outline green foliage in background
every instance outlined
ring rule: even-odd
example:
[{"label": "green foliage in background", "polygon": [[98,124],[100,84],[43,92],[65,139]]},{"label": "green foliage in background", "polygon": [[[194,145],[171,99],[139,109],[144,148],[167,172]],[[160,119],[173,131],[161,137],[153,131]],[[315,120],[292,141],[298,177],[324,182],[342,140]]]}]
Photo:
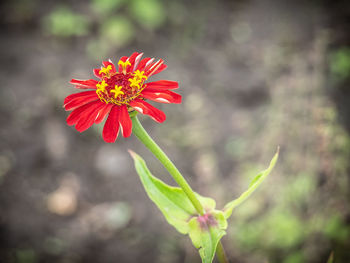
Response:
[{"label": "green foliage in background", "polygon": [[131,15],[134,20],[138,22],[138,24],[148,29],[152,30],[157,28],[164,24],[166,16],[166,11],[162,4],[159,0],[150,0],[146,1],[142,0],[130,0],[129,10]]},{"label": "green foliage in background", "polygon": [[21,263],[33,263],[37,262],[37,256],[34,250],[30,249],[18,249],[15,254],[16,258],[16,262]]},{"label": "green foliage in background", "polygon": [[134,28],[133,26],[127,18],[122,16],[117,16],[119,17],[112,17],[108,19],[101,25],[100,30],[100,35],[104,41],[105,41],[111,45],[115,45],[122,46],[129,42],[134,36]]},{"label": "green foliage in background", "polygon": [[109,15],[118,10],[127,0],[92,0],[91,3],[91,8],[100,16],[104,16]]},{"label": "green foliage in background", "polygon": [[66,7],[58,7],[50,14],[44,18],[43,22],[43,26],[46,33],[57,36],[62,37],[81,36],[89,34],[89,26],[90,22],[87,17],[79,14],[74,13],[73,11]]},{"label": "green foliage in background", "polygon": [[341,80],[349,78],[350,74],[350,48],[344,47],[342,48],[337,49],[339,50],[333,51],[330,55],[330,67],[331,73]]},{"label": "green foliage in background", "polygon": [[[124,47],[136,39],[145,35],[145,30],[151,32],[165,25],[167,14],[162,1],[158,0],[151,0],[147,1],[141,0],[91,0],[87,10],[82,14],[79,12],[74,12],[70,7],[58,5],[46,16],[42,20],[43,31],[48,34],[57,37],[67,38],[68,37],[89,35],[91,37],[87,42],[86,50],[88,55],[92,58],[96,58],[104,57],[113,50]],[[97,27],[97,30],[92,30]]]},{"label": "green foliage in background", "polygon": [[[339,203],[339,195],[346,196],[348,192],[348,182],[347,177],[350,154],[350,138],[344,129],[339,125],[337,113],[334,107],[317,108],[317,113],[321,119],[322,126],[317,126],[314,122],[312,125],[321,133],[316,136],[323,138],[322,145],[324,151],[328,153],[326,165],[329,170],[327,175],[320,174],[321,165],[325,162],[318,159],[320,155],[305,158],[305,156],[296,156],[294,151],[286,150],[283,155],[283,167],[285,171],[280,173],[283,175],[272,189],[266,189],[266,193],[259,192],[264,196],[268,195],[268,191],[273,189],[275,192],[269,203],[263,203],[264,198],[252,198],[236,210],[233,216],[235,222],[229,230],[229,236],[238,246],[240,251],[247,253],[259,250],[269,255],[270,259],[279,254],[287,254],[287,257],[272,260],[269,262],[298,263],[308,262],[316,254],[324,253],[324,246],[331,246],[331,242],[343,244],[349,239],[350,229],[344,217],[349,209]],[[241,170],[241,178],[247,178],[257,169],[253,163],[246,163]],[[327,176],[327,185],[320,185],[320,176]],[[338,194],[329,195],[330,188],[337,189]],[[315,243],[320,244],[319,248],[314,246]],[[320,144],[319,138],[315,143]]]}]

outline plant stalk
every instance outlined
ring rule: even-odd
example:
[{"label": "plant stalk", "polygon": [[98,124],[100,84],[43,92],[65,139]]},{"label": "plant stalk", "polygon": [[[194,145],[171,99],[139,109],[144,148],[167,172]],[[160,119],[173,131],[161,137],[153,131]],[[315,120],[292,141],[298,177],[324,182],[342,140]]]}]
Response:
[{"label": "plant stalk", "polygon": [[[203,215],[205,211],[202,205],[196,196],[194,192],[190,186],[182,175],[173,163],[167,156],[159,146],[154,141],[143,127],[136,115],[131,117],[132,123],[132,130],[134,135],[150,150],[163,165],[167,170],[172,177],[181,188],[187,196],[193,205],[199,215]],[[228,261],[223,247],[221,241],[218,244],[216,251],[217,257],[220,263],[228,263]]]},{"label": "plant stalk", "polygon": [[132,127],[133,134],[152,152],[163,165],[167,170],[176,182],[182,189],[189,199],[198,213],[198,214],[203,215],[204,213],[204,208],[195,195],[194,192],[190,186],[170,159],[167,156],[163,151],[154,141],[149,135],[143,127],[138,119],[136,115],[131,117],[133,126]]}]

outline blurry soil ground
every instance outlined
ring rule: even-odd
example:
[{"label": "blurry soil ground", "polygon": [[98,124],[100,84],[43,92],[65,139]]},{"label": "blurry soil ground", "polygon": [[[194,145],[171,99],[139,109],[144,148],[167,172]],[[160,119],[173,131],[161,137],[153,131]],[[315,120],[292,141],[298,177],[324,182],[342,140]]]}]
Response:
[{"label": "blurry soil ground", "polygon": [[[223,241],[232,262],[325,262],[331,251],[335,251],[336,262],[349,262],[349,136],[349,80],[339,80],[332,76],[329,67],[329,55],[338,48],[349,45],[349,31],[346,22],[350,8],[345,2],[291,1],[203,1],[163,3],[178,12],[180,22],[167,24],[134,40],[128,46],[120,47],[107,55],[114,60],[133,51],[144,51],[145,55],[164,58],[169,67],[159,78],[179,80],[184,101],[181,105],[160,105],[167,115],[167,121],[161,125],[141,116],[145,126],[178,166],[198,192],[216,199],[219,209],[245,189],[253,175],[267,165],[278,145],[281,149],[281,158],[274,172],[254,196],[234,214]],[[133,136],[127,139],[119,138],[115,144],[105,144],[101,138],[101,127],[94,127],[81,134],[66,125],[62,100],[74,90],[67,82],[72,78],[92,78],[91,70],[101,62],[86,56],[86,44],[94,35],[64,39],[43,35],[40,26],[41,17],[53,7],[54,3],[42,1],[31,18],[20,22],[9,19],[9,13],[2,9],[2,30],[0,36],[1,72],[0,117],[0,262],[199,262],[199,256],[189,240],[174,231],[147,197],[140,183],[126,149],[131,149],[143,156],[154,174],[172,184],[165,171]],[[73,3],[84,10],[82,1]],[[7,1],[3,8],[10,8],[12,3]]]}]

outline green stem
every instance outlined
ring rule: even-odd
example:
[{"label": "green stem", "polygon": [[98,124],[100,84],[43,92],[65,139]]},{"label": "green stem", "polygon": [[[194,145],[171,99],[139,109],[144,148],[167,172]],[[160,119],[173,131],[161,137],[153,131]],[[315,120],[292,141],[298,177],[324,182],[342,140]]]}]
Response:
[{"label": "green stem", "polygon": [[163,165],[167,170],[176,182],[182,189],[192,203],[199,215],[204,215],[204,210],[202,205],[199,201],[197,197],[195,196],[194,192],[190,186],[187,182],[173,163],[162,150],[154,141],[149,135],[143,127],[139,121],[136,115],[131,117],[133,126],[132,130],[134,135],[152,152]]},{"label": "green stem", "polygon": [[[194,192],[190,186],[173,163],[162,150],[154,141],[149,135],[143,127],[138,119],[136,115],[131,117],[133,126],[132,129],[134,135],[152,152],[163,165],[167,170],[176,182],[182,189],[192,203],[199,215],[203,215],[205,211],[202,205],[196,196]],[[221,241],[218,244],[216,251],[217,257],[220,263],[228,263],[228,261],[224,250]]]}]

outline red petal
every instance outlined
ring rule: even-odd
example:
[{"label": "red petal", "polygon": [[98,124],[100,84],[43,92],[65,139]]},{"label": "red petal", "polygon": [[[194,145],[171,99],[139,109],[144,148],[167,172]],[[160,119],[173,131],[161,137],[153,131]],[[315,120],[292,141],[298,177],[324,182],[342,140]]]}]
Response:
[{"label": "red petal", "polygon": [[146,72],[147,71],[153,66],[156,64],[160,62],[160,60],[158,60],[158,61],[153,63],[154,59],[153,57],[151,60],[150,60],[146,63],[144,71]]},{"label": "red petal", "polygon": [[161,123],[161,122],[165,121],[166,117],[166,115],[160,110],[154,107],[150,104],[144,101],[139,99],[135,99],[129,103],[134,109],[141,113],[148,115],[154,120]]},{"label": "red petal", "polygon": [[161,72],[167,68],[167,65],[166,64],[162,64],[152,75],[155,75]]},{"label": "red petal", "polygon": [[100,99],[98,97],[95,92],[95,94],[85,96],[76,98],[72,100],[68,103],[64,105],[65,110],[68,111],[69,111],[84,105],[90,102],[95,101]]},{"label": "red petal", "polygon": [[146,66],[145,71],[145,75],[149,77],[151,76],[160,68],[164,61],[161,59],[160,58],[157,62],[152,64],[148,66]]},{"label": "red petal", "polygon": [[79,97],[82,97],[94,94],[96,94],[96,92],[94,91],[84,91],[82,92],[74,93],[68,96],[64,99],[64,104],[66,104],[70,102],[72,100]]},{"label": "red petal", "polygon": [[132,122],[129,115],[128,110],[126,105],[124,105],[120,107],[119,122],[122,128],[122,133],[124,137],[128,137],[131,135],[132,129]]},{"label": "red petal", "polygon": [[178,86],[178,82],[174,81],[164,80],[160,80],[158,81],[146,83],[146,88],[162,89],[176,89],[180,86]]},{"label": "red petal", "polygon": [[101,69],[102,68],[95,68],[97,69],[93,69],[93,72],[96,77],[101,79],[102,78],[102,74],[99,73]]},{"label": "red petal", "polygon": [[95,105],[103,103],[100,101],[94,101],[77,108],[73,110],[69,116],[67,118],[67,124],[71,126],[77,123],[81,117],[83,113],[84,112],[90,108],[90,107],[94,107]]},{"label": "red petal", "polygon": [[129,66],[127,66],[126,71],[128,72],[132,72],[134,68],[135,61],[136,57],[140,54],[138,52],[134,52],[128,59],[128,61],[132,64]]},{"label": "red petal", "polygon": [[104,140],[108,143],[114,143],[117,138],[119,131],[119,121],[118,123],[119,108],[118,106],[114,106],[111,110],[104,126],[102,134]]},{"label": "red petal", "polygon": [[139,54],[135,59],[133,71],[135,71],[138,66],[142,56],[143,56],[143,53],[139,53]]},{"label": "red petal", "polygon": [[113,106],[113,104],[105,104],[105,106],[101,109],[99,111],[98,115],[95,120],[96,125],[97,124],[102,122],[109,113],[111,110]]},{"label": "red petal", "polygon": [[76,88],[81,89],[96,89],[96,85],[98,82],[98,81],[93,79],[85,80],[81,80],[73,79],[69,82],[74,85],[75,85]]},{"label": "red petal", "polygon": [[104,107],[105,105],[104,103],[100,103],[92,106],[81,114],[81,116],[79,120],[76,124],[75,127],[79,132],[82,132],[86,130],[92,126],[98,114],[100,109]]},{"label": "red petal", "polygon": [[142,93],[141,93],[143,97],[157,102],[164,103],[181,103],[181,95],[178,94],[174,92],[167,90],[162,91],[149,89],[145,89],[147,90],[143,90]]},{"label": "red petal", "polygon": [[[144,69],[146,65],[151,59],[152,58],[145,58],[143,59],[142,59],[136,69],[137,70],[144,71]],[[152,62],[154,60],[153,58]]]}]

